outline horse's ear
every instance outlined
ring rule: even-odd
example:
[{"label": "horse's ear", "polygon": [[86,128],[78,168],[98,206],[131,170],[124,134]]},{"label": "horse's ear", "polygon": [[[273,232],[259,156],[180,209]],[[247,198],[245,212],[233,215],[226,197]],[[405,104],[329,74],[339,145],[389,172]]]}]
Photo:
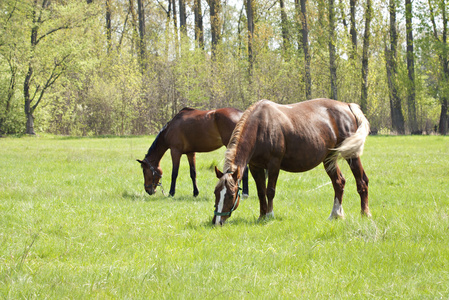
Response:
[{"label": "horse's ear", "polygon": [[237,182],[238,178],[240,178],[241,172],[240,166],[238,166],[236,171],[232,174],[232,176],[235,182]]},{"label": "horse's ear", "polygon": [[141,164],[145,163],[144,162],[138,159],[135,160]]},{"label": "horse's ear", "polygon": [[215,172],[218,179],[220,179],[223,175],[223,174],[215,165]]}]

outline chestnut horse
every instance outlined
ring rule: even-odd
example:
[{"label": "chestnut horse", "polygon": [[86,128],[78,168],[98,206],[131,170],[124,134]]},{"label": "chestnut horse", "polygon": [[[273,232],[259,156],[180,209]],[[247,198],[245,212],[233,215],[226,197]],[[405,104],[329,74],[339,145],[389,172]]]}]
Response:
[{"label": "chestnut horse", "polygon": [[[215,167],[216,174],[219,179],[215,189],[215,210],[212,222],[216,225],[221,225],[228,219],[233,211],[238,207],[240,198],[239,185],[244,167],[248,164],[251,173],[256,183],[260,206],[260,214],[259,218],[274,217],[273,208],[273,199],[275,195],[275,189],[280,169],[290,172],[304,172],[318,166],[322,161],[326,171],[332,182],[335,194],[333,207],[330,218],[343,218],[342,198],[345,184],[345,180],[337,164],[337,158],[341,155],[348,163],[356,180],[357,190],[361,199],[362,215],[371,216],[368,204],[368,178],[365,173],[360,160],[366,138],[369,133],[369,124],[358,105],[339,102],[334,100],[326,99],[316,99],[294,104],[286,105],[280,105],[267,100],[260,100],[245,111],[234,131],[226,152],[223,173]],[[268,184],[266,185],[265,169],[268,175]]]},{"label": "chestnut horse", "polygon": [[[183,108],[177,115],[162,128],[156,137],[143,160],[136,160],[141,164],[143,171],[145,183],[144,184],[146,192],[151,195],[156,191],[157,186],[162,186],[159,182],[162,176],[162,170],[160,166],[160,161],[167,150],[171,149],[172,165],[172,177],[171,186],[169,194],[174,197],[181,155],[183,154],[187,155],[190,167],[190,174],[193,184],[193,196],[199,195],[196,180],[195,152],[209,152],[218,149],[224,145],[227,146],[235,126],[239,120],[243,113],[239,110],[232,108],[225,108],[214,110],[203,111],[190,108]],[[248,177],[247,172],[243,182],[244,190],[244,194],[248,195]]]}]

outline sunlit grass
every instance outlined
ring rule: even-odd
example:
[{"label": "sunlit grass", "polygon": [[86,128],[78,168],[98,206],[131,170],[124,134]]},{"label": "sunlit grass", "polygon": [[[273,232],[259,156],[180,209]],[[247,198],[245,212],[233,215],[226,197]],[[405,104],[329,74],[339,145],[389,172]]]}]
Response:
[{"label": "sunlit grass", "polygon": [[[347,219],[327,222],[332,207],[333,191],[322,165],[307,173],[294,174],[282,172],[279,178],[274,203],[275,219],[257,223],[259,209],[254,183],[250,178],[250,197],[242,202],[224,227],[216,228],[210,225],[213,213],[213,191],[216,181],[213,165],[223,166],[224,147],[216,152],[197,155],[199,196],[194,199],[186,158],[182,158],[175,198],[166,198],[160,191],[151,197],[144,192],[142,171],[135,158],[143,158],[154,137],[122,138],[85,138],[79,139],[45,136],[37,138],[3,138],[0,143],[0,296],[7,299],[26,298],[67,298],[224,299],[366,298],[397,299],[447,298],[449,294],[449,251],[447,245],[449,234],[449,138],[436,136],[396,137],[368,137],[362,162],[370,179],[370,206],[373,217],[369,219],[360,217],[360,201],[351,172],[345,161],[340,164],[347,181],[343,203]],[[167,193],[170,184],[171,162],[168,152],[161,163],[164,171],[163,185]]]}]

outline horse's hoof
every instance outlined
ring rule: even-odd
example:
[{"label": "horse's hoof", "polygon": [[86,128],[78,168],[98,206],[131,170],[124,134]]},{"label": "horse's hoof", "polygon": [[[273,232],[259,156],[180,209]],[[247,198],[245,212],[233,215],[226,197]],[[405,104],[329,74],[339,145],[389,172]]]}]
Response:
[{"label": "horse's hoof", "polygon": [[274,213],[273,211],[271,212],[259,217],[258,220],[258,222],[263,221],[264,221],[268,220],[273,219],[275,218]]},{"label": "horse's hoof", "polygon": [[249,195],[247,194],[242,194],[242,198],[245,199],[249,197]]},{"label": "horse's hoof", "polygon": [[272,210],[271,212],[266,214],[265,217],[267,219],[274,219],[275,218],[274,213]]},{"label": "horse's hoof", "polygon": [[361,213],[362,217],[366,217],[371,218],[372,216],[370,212],[371,211],[363,211],[362,209]]}]

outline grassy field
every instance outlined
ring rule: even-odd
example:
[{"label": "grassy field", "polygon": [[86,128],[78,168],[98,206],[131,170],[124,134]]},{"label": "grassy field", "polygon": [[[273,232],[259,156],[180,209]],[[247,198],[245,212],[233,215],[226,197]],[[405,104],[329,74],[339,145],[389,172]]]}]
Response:
[{"label": "grassy field", "polygon": [[[197,155],[198,183],[201,195],[194,199],[186,157],[182,159],[176,194],[173,198],[164,197],[160,191],[151,197],[144,192],[142,171],[135,159],[142,159],[154,137],[104,138],[70,138],[45,136],[0,139],[0,299],[36,298],[65,299],[283,299],[335,298],[386,299],[449,299],[449,137],[429,136],[369,136],[362,161],[370,180],[370,207],[373,217],[369,219],[360,217],[360,202],[352,175],[346,163],[340,163],[347,182],[343,204],[346,214],[346,220],[327,221],[333,202],[333,189],[322,166],[306,173],[280,173],[274,204],[275,220],[257,222],[259,208],[253,179],[250,179],[250,197],[242,202],[225,226],[217,228],[210,225],[213,214],[213,191],[217,181],[213,171],[213,165],[223,166],[224,147],[216,152]],[[161,162],[164,173],[163,185],[167,193],[170,185],[171,161],[168,152]]]}]

